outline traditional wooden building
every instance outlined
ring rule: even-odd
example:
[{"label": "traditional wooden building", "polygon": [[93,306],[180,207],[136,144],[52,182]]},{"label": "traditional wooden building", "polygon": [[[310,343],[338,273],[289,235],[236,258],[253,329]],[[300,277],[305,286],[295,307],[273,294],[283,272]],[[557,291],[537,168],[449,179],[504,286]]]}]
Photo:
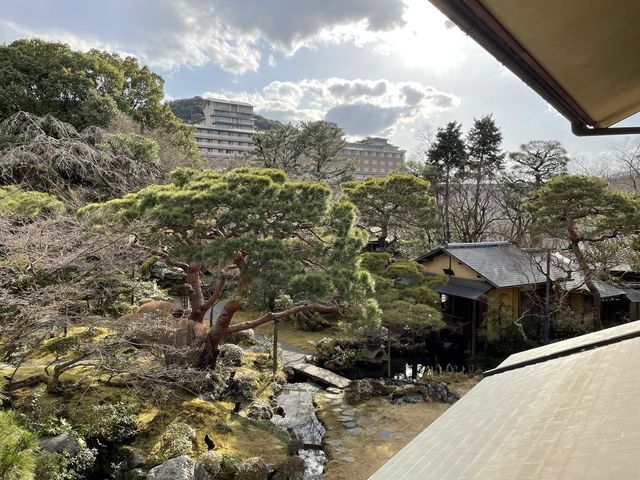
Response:
[{"label": "traditional wooden building", "polygon": [[[490,331],[500,326],[483,324],[490,306],[499,310],[499,314],[510,322],[516,319],[540,319],[544,314],[544,301],[546,293],[546,255],[524,250],[509,242],[480,242],[476,243],[452,243],[443,245],[421,256],[417,260],[428,274],[448,275],[448,282],[435,290],[441,294],[443,316],[447,326],[441,334],[447,340],[463,344],[471,357],[475,353],[479,342],[478,330],[483,325],[485,338],[496,338],[500,332]],[[561,290],[565,292],[564,301],[577,318],[586,323],[590,322],[594,302],[580,275],[566,258],[554,256],[550,276],[551,287],[556,295]],[[603,300],[603,318],[612,318],[618,315],[622,317],[627,306],[626,292],[602,280],[594,280]],[[558,258],[566,259],[566,265],[560,268]]]},{"label": "traditional wooden building", "polygon": [[417,259],[427,273],[448,275],[448,283],[435,289],[442,295],[443,316],[447,324],[444,335],[459,335],[458,341],[464,341],[471,355],[475,353],[478,338],[477,331],[483,321],[490,303],[500,305],[501,311],[514,319],[526,313],[533,313],[539,305],[531,299],[545,288],[546,276],[528,253],[509,242],[481,242],[477,243],[452,243],[441,246],[425,254]]}]

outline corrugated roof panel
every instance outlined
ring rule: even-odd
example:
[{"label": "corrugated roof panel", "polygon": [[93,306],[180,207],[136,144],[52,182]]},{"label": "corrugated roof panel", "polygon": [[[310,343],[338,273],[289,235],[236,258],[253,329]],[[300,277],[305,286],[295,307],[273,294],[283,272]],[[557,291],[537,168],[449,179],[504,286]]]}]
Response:
[{"label": "corrugated roof panel", "polygon": [[640,479],[640,405],[635,401],[640,393],[640,338],[633,338],[605,346],[499,374],[483,380],[381,468],[369,479],[376,480],[445,480],[600,479]]}]

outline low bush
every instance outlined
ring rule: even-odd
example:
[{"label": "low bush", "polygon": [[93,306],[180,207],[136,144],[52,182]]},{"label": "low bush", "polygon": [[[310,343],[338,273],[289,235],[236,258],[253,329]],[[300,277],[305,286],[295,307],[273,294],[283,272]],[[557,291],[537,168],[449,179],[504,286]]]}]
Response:
[{"label": "low bush", "polygon": [[266,480],[269,474],[269,470],[266,461],[260,457],[253,457],[245,460],[240,464],[236,477],[236,480]]},{"label": "low bush", "polygon": [[184,455],[191,455],[193,451],[193,444],[195,440],[196,432],[190,425],[183,423],[176,423],[169,425],[161,437],[158,449],[154,454],[152,458],[153,463],[158,464],[170,459]]},{"label": "low bush", "polygon": [[133,406],[121,402],[111,403],[113,404],[97,405],[93,407],[92,423],[88,427],[88,436],[97,440],[102,443],[121,443],[136,436],[139,430],[139,426],[137,418],[133,411]]}]

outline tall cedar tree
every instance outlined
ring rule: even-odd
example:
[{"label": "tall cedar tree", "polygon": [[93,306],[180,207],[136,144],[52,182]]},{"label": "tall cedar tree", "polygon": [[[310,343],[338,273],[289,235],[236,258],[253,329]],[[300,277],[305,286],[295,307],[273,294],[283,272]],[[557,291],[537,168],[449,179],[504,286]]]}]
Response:
[{"label": "tall cedar tree", "polygon": [[394,245],[399,239],[407,242],[427,239],[435,228],[439,227],[438,214],[434,198],[431,193],[429,181],[407,174],[395,173],[386,177],[380,178],[371,178],[361,181],[346,182],[342,185],[345,196],[358,207],[360,220],[364,227],[372,234],[376,235],[380,246],[387,246]]},{"label": "tall cedar tree", "polygon": [[464,173],[461,196],[463,200],[458,207],[457,217],[459,217],[457,224],[458,235],[463,242],[477,242],[483,239],[487,229],[493,220],[489,211],[493,200],[489,191],[499,172],[503,169],[505,154],[501,151],[502,135],[491,115],[487,115],[474,120],[474,124],[467,136],[466,142],[467,152],[467,158],[463,168]]},{"label": "tall cedar tree", "polygon": [[[98,213],[100,219],[110,218],[123,222],[139,219],[150,219],[149,229],[140,233],[134,244],[184,271],[190,288],[191,320],[202,325],[207,311],[224,297],[226,304],[208,332],[203,362],[215,369],[220,344],[225,335],[254,327],[301,312],[316,312],[347,316],[353,319],[375,321],[378,311],[373,295],[373,283],[368,273],[359,267],[358,256],[366,240],[360,230],[354,228],[355,208],[347,202],[330,202],[331,191],[325,184],[290,181],[282,171],[270,169],[240,168],[223,175],[210,170],[180,169],[172,174],[173,183],[153,186],[102,204],[93,204],[81,210],[82,214]],[[251,298],[254,282],[270,282],[279,292],[278,311],[269,311],[252,320],[231,325],[233,317]],[[206,297],[203,286],[212,284],[212,293]],[[216,271],[212,279],[206,279],[203,271]],[[288,275],[269,275],[275,271],[285,271]]]},{"label": "tall cedar tree", "polygon": [[573,175],[565,175],[553,178],[535,193],[528,207],[535,219],[534,229],[539,232],[568,243],[582,273],[586,286],[593,297],[594,303],[593,322],[596,329],[603,328],[601,313],[602,298],[594,282],[597,271],[588,262],[584,251],[592,245],[622,236],[640,231],[640,197],[617,191],[610,191],[606,180],[593,177]]},{"label": "tall cedar tree", "polygon": [[443,215],[444,231],[443,240],[448,243],[451,239],[450,216],[449,214],[451,181],[454,174],[460,169],[464,167],[467,156],[461,130],[461,125],[456,122],[450,122],[443,128],[438,129],[435,140],[432,144],[427,153],[427,176],[430,180],[438,185],[444,184],[443,199]]}]

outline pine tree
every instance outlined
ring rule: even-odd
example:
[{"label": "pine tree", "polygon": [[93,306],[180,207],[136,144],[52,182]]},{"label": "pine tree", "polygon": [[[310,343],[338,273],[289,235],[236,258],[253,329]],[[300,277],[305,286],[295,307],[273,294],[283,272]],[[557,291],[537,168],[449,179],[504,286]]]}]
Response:
[{"label": "pine tree", "polygon": [[436,138],[427,153],[427,165],[426,176],[433,182],[439,185],[444,185],[442,194],[443,200],[444,241],[448,243],[451,239],[450,217],[449,212],[451,191],[450,190],[452,177],[458,170],[464,167],[467,156],[461,130],[461,125],[456,122],[450,122],[443,128],[439,128],[436,134]]}]

